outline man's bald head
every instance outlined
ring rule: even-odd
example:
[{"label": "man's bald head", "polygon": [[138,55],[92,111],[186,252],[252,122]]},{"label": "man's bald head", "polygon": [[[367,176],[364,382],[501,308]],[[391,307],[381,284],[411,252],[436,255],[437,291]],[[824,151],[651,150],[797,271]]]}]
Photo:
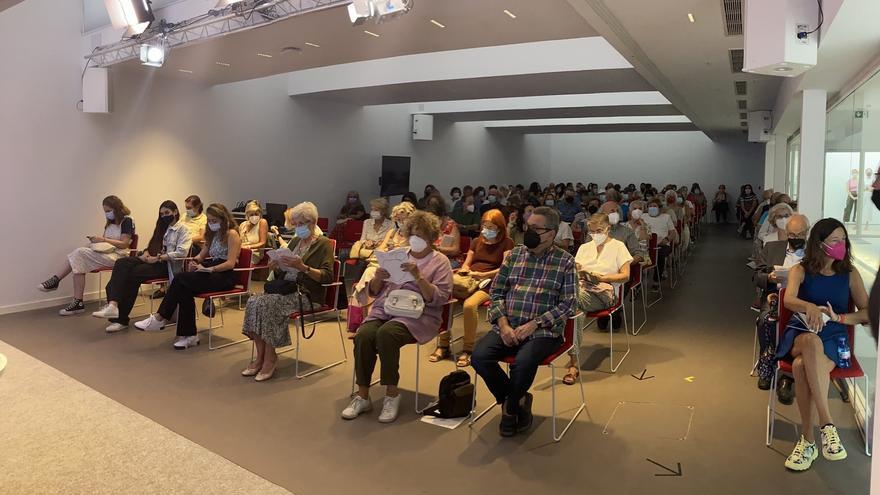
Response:
[{"label": "man's bald head", "polygon": [[806,239],[810,226],[809,222],[806,216],[801,214],[795,214],[790,216],[786,226],[786,230],[789,237],[793,237]]}]

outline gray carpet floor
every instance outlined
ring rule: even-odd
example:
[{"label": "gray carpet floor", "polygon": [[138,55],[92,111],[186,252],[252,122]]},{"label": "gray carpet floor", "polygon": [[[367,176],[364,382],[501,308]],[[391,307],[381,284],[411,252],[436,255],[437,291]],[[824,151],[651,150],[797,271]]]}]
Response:
[{"label": "gray carpet floor", "polygon": [[[551,442],[549,371],[540,370],[535,388],[536,426],[530,433],[510,439],[499,438],[497,408],[472,428],[463,426],[451,431],[419,422],[412,409],[415,371],[415,347],[403,349],[401,367],[404,408],[397,422],[388,426],[376,422],[377,412],[350,422],[338,419],[350,391],[351,362],[303,380],[294,378],[292,352],[282,356],[276,379],[261,384],[238,376],[250,357],[249,343],[209,352],[204,337],[202,346],[185,351],[171,350],[171,332],[145,334],[133,330],[109,336],[103,332],[104,323],[89,316],[60,318],[50,309],[0,317],[0,338],[141,414],[297,495],[328,494],[354,488],[360,494],[537,493],[563,492],[604,494],[635,493],[739,494],[744,493],[868,493],[870,459],[863,454],[851,408],[832,393],[832,410],[850,458],[833,464],[820,457],[809,472],[794,474],[782,466],[796,439],[797,409],[781,405],[773,449],[763,445],[767,394],[758,390],[750,376],[754,314],[748,307],[753,293],[744,263],[751,244],[736,239],[732,229],[712,228],[697,246],[680,285],[673,290],[664,289],[664,300],[649,310],[649,322],[638,337],[631,337],[632,351],[616,374],[608,373],[608,335],[589,330],[583,337],[582,357],[588,408],[560,443]],[[304,359],[310,363],[327,362],[342,352],[334,324],[320,324],[317,336],[303,345]],[[420,358],[422,389],[434,392],[441,377],[453,369],[452,362],[430,364],[424,358],[433,348],[424,346]],[[228,308],[221,337],[238,338],[242,313]],[[577,401],[576,388],[559,385],[557,398],[565,415]],[[677,471],[680,463],[682,476],[671,476],[661,465]],[[478,396],[485,406],[487,393],[481,387]],[[378,407],[382,392],[376,389],[373,398]]]}]

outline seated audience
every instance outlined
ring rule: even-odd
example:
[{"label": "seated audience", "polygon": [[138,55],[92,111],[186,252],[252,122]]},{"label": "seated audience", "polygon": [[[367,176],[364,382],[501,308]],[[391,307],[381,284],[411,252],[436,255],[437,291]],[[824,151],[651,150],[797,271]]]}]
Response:
[{"label": "seated audience", "polygon": [[484,202],[486,198],[486,190],[482,186],[478,186],[473,190],[473,194],[477,211],[481,215],[481,209]]},{"label": "seated audience", "polygon": [[235,225],[235,221],[227,208],[223,204],[213,203],[206,210],[208,228],[204,245],[199,253],[188,266],[188,271],[175,276],[157,312],[151,315],[146,319],[135,323],[136,328],[146,331],[162,331],[177,310],[178,314],[176,330],[177,337],[172,346],[178,351],[200,344],[196,325],[195,302],[195,294],[232,290],[234,286],[235,275],[233,271],[239,259],[241,240]]},{"label": "seated audience", "polygon": [[[616,202],[610,201],[605,203],[600,207],[599,212],[605,214],[608,218],[610,226],[609,235],[613,238],[623,243],[633,258],[634,262],[640,263],[648,257],[646,247],[640,246],[640,239],[635,230],[629,227],[626,222],[621,221],[620,207]],[[589,233],[584,238],[584,242],[590,242]]]},{"label": "seated audience", "polygon": [[[574,259],[568,252],[553,246],[559,223],[558,214],[554,208],[540,207],[529,217],[525,245],[515,247],[504,261],[492,287],[489,320],[494,328],[477,343],[472,358],[472,366],[485,382],[498,404],[502,405],[500,435],[508,437],[530,429],[533,420],[531,411],[532,397],[528,391],[534,380],[538,367],[546,357],[558,350],[564,341],[563,334],[568,318],[574,314],[577,302],[577,279]],[[515,356],[516,365],[510,367],[510,377],[506,375],[499,364],[499,359]]]},{"label": "seated audience", "polygon": [[665,262],[671,251],[672,244],[678,241],[678,235],[671,217],[666,213],[660,213],[660,200],[654,197],[648,204],[648,216],[642,216],[643,221],[647,224],[650,229],[651,233],[657,235],[657,253],[651,253],[651,255],[657,265],[655,272],[655,285],[659,285],[660,281],[664,278]]},{"label": "seated audience", "polygon": [[246,220],[239,225],[239,235],[241,239],[241,248],[252,249],[255,261],[261,257],[260,249],[267,247],[269,229],[268,222],[263,216],[261,204],[256,201],[250,201],[245,208],[245,216]]},{"label": "seated audience", "polygon": [[752,221],[752,217],[757,209],[759,202],[750,185],[747,184],[741,187],[741,194],[736,203],[737,217],[740,223],[739,231],[740,235],[748,239],[752,239],[754,235],[754,224]]},{"label": "seated audience", "polygon": [[571,188],[567,188],[564,192],[563,200],[558,204],[557,209],[559,213],[561,221],[571,224],[574,221],[575,217],[581,210],[580,202],[576,196],[575,190]]},{"label": "seated audience", "polygon": [[688,200],[694,205],[697,218],[701,218],[703,214],[707,211],[707,200],[706,196],[697,182],[693,183],[689,193],[686,195]]},{"label": "seated audience", "polygon": [[471,237],[476,236],[479,230],[480,219],[481,215],[475,204],[475,198],[471,195],[465,195],[461,201],[462,207],[459,212],[453,212],[452,217],[458,225],[459,232]]},{"label": "seated audience", "polygon": [[455,199],[453,203],[452,215],[454,216],[462,211],[464,206],[463,202],[464,196],[473,196],[473,187],[469,185],[465,185],[461,191],[459,198]]},{"label": "seated audience", "polygon": [[158,217],[152,236],[144,250],[138,253],[137,257],[128,256],[120,257],[113,266],[112,274],[106,286],[107,305],[91,314],[96,317],[109,319],[111,324],[105,328],[108,333],[115,333],[128,327],[130,313],[136,301],[141,284],[149,280],[168,278],[173,281],[173,276],[183,270],[183,259],[189,256],[191,243],[189,231],[181,220],[180,213],[174,201],[166,200],[160,205]]},{"label": "seated audience", "polygon": [[460,245],[461,239],[459,230],[456,221],[448,216],[446,209],[445,201],[438,194],[428,199],[425,211],[434,215],[440,220],[440,234],[435,242],[434,247],[441,253],[448,257],[453,268],[458,268],[462,263]]},{"label": "seated audience", "polygon": [[534,203],[536,203],[537,199],[532,199],[531,201],[521,205],[517,211],[510,214],[508,225],[508,235],[515,245],[522,245],[524,240],[525,231],[527,230],[527,221],[536,207]]},{"label": "seated audience", "polygon": [[[398,389],[400,348],[413,343],[425,344],[436,337],[441,326],[443,306],[449,301],[452,289],[452,272],[448,259],[432,247],[440,234],[440,222],[433,214],[416,211],[404,226],[404,234],[409,237],[410,260],[400,266],[411,274],[414,280],[399,285],[388,281],[389,273],[380,267],[368,285],[355,295],[364,303],[368,297],[376,299],[365,321],[358,329],[355,338],[354,363],[358,393],[342,413],[343,419],[352,419],[372,409],[369,394],[371,379],[377,358],[381,361],[380,374],[380,383],[387,387],[379,422],[392,423],[398,416],[400,398]],[[386,299],[392,290],[404,290],[413,292],[425,301],[424,309],[420,317],[394,316],[392,308],[386,306]]]},{"label": "seated audience", "polygon": [[[797,403],[801,418],[801,437],[785,464],[788,469],[802,471],[809,469],[821,450],[823,456],[830,461],[842,460],[847,456],[830,413],[828,402],[829,374],[839,364],[848,364],[848,360],[840,356],[838,342],[843,339],[851,350],[853,344],[848,337],[847,326],[868,323],[868,298],[862,278],[852,262],[851,248],[845,226],[837,219],[827,218],[819,221],[810,231],[803,261],[790,269],[783,305],[795,314],[781,337],[777,350],[777,358],[792,361]],[[818,413],[822,446],[815,445],[814,410]],[[858,311],[848,313],[850,299]]]},{"label": "seated audience", "polygon": [[343,205],[337,218],[337,223],[344,223],[350,220],[364,220],[368,218],[363,204],[362,203],[358,192],[352,190],[347,193],[347,199],[345,204]]},{"label": "seated audience", "polygon": [[325,301],[327,289],[322,285],[333,282],[334,253],[331,240],[316,233],[318,211],[314,204],[306,202],[293,207],[292,218],[297,234],[287,247],[290,252],[277,260],[270,261],[269,268],[275,270],[274,280],[265,284],[264,294],[251,296],[247,302],[242,329],[242,333],[255,342],[256,356],[240,374],[246,377],[254,377],[257,382],[268,380],[274,375],[277,359],[276,349],[291,345],[289,326],[291,314],[320,307]]},{"label": "seated audience", "polygon": [[370,218],[365,221],[363,227],[360,240],[353,245],[349,255],[350,259],[367,260],[373,255],[373,250],[377,248],[384,240],[388,233],[393,228],[393,223],[390,218],[390,208],[388,202],[385,198],[377,198],[370,201]]},{"label": "seated audience", "polygon": [[[458,355],[456,365],[460,367],[470,366],[470,357],[473,351],[478,323],[478,312],[480,305],[489,300],[490,283],[498,272],[504,258],[513,247],[513,241],[507,236],[507,224],[502,213],[498,210],[490,210],[483,215],[481,236],[472,242],[463,265],[454,278],[454,288],[453,293],[456,298],[463,300],[464,332],[462,352]],[[450,332],[443,331],[440,335],[437,348],[428,359],[432,362],[437,362],[450,357]]]},{"label": "seated audience", "polygon": [[727,217],[729,210],[729,197],[724,184],[720,184],[713,200],[713,207],[712,209],[715,213],[716,223],[727,223]]},{"label": "seated audience", "polygon": [[638,256],[643,261],[650,263],[650,255],[647,251],[647,247],[651,237],[650,226],[644,221],[645,207],[645,203],[640,200],[634,200],[630,202],[630,214],[626,226],[630,228],[635,233],[640,245],[640,249],[636,253],[634,257]]},{"label": "seated audience", "polygon": [[128,256],[132,238],[135,233],[135,225],[130,216],[130,211],[118,197],[112,195],[104,198],[102,204],[105,221],[103,235],[86,236],[90,243],[89,247],[80,247],[69,253],[63,266],[47,280],[38,285],[38,289],[45,292],[57,290],[62,279],[72,273],[73,277],[74,293],[72,302],[58,312],[62,317],[83,313],[85,309],[83,301],[86,274],[98,269],[111,269],[119,258]]},{"label": "seated audience", "polygon": [[505,211],[504,205],[501,202],[501,198],[499,189],[495,187],[490,187],[487,192],[488,193],[486,199],[481,206],[480,211],[481,215],[488,211],[495,209],[499,210],[503,212]]},{"label": "seated audience", "polygon": [[452,206],[452,211],[454,211],[456,206],[461,198],[462,196],[462,192],[460,188],[456,186],[456,187],[451,188],[450,193],[450,203]]},{"label": "seated audience", "polygon": [[439,192],[434,185],[429,184],[424,187],[424,196],[418,200],[417,205],[417,209],[424,210],[427,205],[427,201],[429,197],[436,193],[440,193]]},{"label": "seated audience", "polygon": [[559,225],[557,227],[557,234],[555,240],[555,245],[567,251],[571,249],[574,243],[574,237],[572,229],[568,223],[560,221]]},{"label": "seated audience", "polygon": [[767,218],[759,230],[754,243],[758,252],[768,242],[781,240],[785,240],[786,225],[790,218],[794,213],[791,207],[785,203],[778,203],[769,209]]},{"label": "seated audience", "polygon": [[[611,224],[606,213],[598,213],[591,216],[588,222],[590,241],[580,246],[575,257],[575,264],[578,275],[578,309],[585,313],[595,312],[613,307],[619,300],[619,287],[630,279],[630,264],[633,259],[623,242],[610,236]],[[579,364],[576,360],[576,349],[571,349],[570,354],[569,370],[563,379],[564,384],[573,385],[579,376]],[[614,331],[620,331],[619,323],[615,322]],[[600,330],[607,330],[607,317],[604,326]]]},{"label": "seated audience", "polygon": [[191,195],[185,199],[186,215],[183,217],[182,222],[189,232],[193,248],[198,249],[203,245],[206,228],[207,220],[203,211],[204,207],[200,197],[196,195]]}]

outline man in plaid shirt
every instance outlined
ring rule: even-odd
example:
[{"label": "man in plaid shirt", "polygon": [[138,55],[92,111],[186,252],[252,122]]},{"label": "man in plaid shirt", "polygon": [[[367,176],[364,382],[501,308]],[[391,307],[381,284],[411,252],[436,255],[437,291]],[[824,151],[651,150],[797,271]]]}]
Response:
[{"label": "man in plaid shirt", "polygon": [[[516,246],[506,258],[493,282],[489,317],[494,329],[479,341],[472,355],[472,366],[483,379],[502,408],[501,436],[511,436],[529,429],[532,422],[531,406],[532,396],[528,391],[532,384],[539,365],[562,345],[566,320],[576,312],[577,279],[574,258],[566,251],[553,245],[560,221],[557,210],[547,207],[538,207],[526,221],[528,228],[524,237],[524,246]],[[509,378],[499,365],[499,361],[510,356],[515,356],[515,364],[511,365]]]}]

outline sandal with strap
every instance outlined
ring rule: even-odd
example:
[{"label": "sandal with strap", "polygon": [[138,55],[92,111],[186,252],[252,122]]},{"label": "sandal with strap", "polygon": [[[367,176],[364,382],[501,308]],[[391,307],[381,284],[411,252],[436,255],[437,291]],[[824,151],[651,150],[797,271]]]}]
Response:
[{"label": "sandal with strap", "polygon": [[449,348],[441,347],[437,347],[433,353],[428,356],[428,361],[435,363],[446,359],[450,357],[450,352]]},{"label": "sandal with strap", "polygon": [[[576,383],[580,373],[578,368],[571,366],[573,367],[569,367],[569,372],[564,376],[562,380],[564,384],[569,385],[573,385]],[[571,372],[572,369],[575,372]]]},{"label": "sandal with strap", "polygon": [[462,352],[457,359],[456,366],[459,368],[465,368],[471,366],[471,357],[470,353],[466,352]]}]

